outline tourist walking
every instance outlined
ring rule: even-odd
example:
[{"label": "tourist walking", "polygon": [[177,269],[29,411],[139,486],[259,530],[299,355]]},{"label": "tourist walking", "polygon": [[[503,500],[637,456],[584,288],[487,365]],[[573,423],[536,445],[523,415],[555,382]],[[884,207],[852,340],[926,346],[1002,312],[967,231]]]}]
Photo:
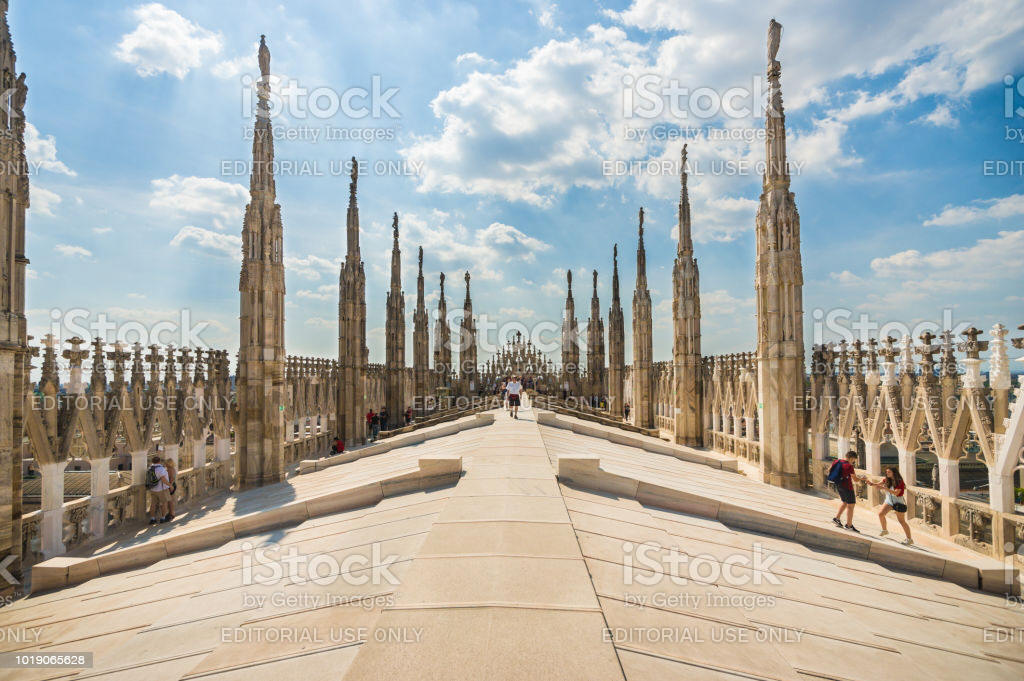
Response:
[{"label": "tourist walking", "polygon": [[413,411],[410,405],[405,412],[405,426],[411,424],[413,417]]},{"label": "tourist walking", "polygon": [[881,527],[880,537],[888,535],[886,516],[891,511],[895,512],[897,520],[902,527],[906,537],[902,543],[909,546],[913,544],[910,528],[905,518],[908,507],[904,498],[906,485],[898,469],[894,467],[886,467],[884,480],[876,483],[869,480],[867,482],[874,487],[885,490],[885,497],[883,505],[878,515]]},{"label": "tourist walking", "polygon": [[151,464],[147,470],[145,482],[149,497],[149,524],[154,524],[165,521],[170,486],[165,468],[159,455],[153,455]]},{"label": "tourist walking", "polygon": [[855,463],[858,457],[857,453],[852,450],[846,453],[844,459],[834,461],[828,475],[828,481],[834,483],[839,495],[841,502],[839,509],[831,521],[838,527],[844,527],[841,518],[845,510],[846,514],[845,529],[859,533],[853,524],[853,515],[856,502],[856,496],[853,483],[855,479],[864,481],[865,477],[856,475]]},{"label": "tourist walking", "polygon": [[512,377],[511,381],[507,386],[508,400],[511,411],[512,418],[518,419],[518,412],[521,398],[522,386],[517,377]]},{"label": "tourist walking", "polygon": [[167,479],[171,489],[168,490],[167,511],[165,521],[173,520],[175,516],[175,498],[177,487],[176,479],[177,477],[177,470],[175,462],[170,458],[164,458],[164,464],[167,474]]},{"label": "tourist walking", "polygon": [[500,389],[502,404],[504,409],[510,413],[512,412],[509,406],[507,385],[508,387],[508,380],[502,380]]},{"label": "tourist walking", "polygon": [[378,432],[381,430],[388,430],[390,422],[389,421],[389,415],[386,408],[382,406],[379,413],[380,417],[379,422]]}]

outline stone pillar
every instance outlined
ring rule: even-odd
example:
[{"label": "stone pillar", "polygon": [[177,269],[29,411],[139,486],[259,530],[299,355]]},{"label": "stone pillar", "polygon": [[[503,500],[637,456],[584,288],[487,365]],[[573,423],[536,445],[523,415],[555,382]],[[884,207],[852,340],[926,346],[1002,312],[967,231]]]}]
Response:
[{"label": "stone pillar", "polygon": [[914,486],[917,484],[916,475],[916,452],[906,450],[898,446],[898,457],[901,474],[905,482],[909,486]]},{"label": "stone pillar", "polygon": [[716,432],[720,432],[721,428],[721,418],[720,413],[716,410],[712,410],[712,430]]},{"label": "stone pillar", "polygon": [[1014,512],[1015,508],[1014,503],[1014,488],[1012,475],[1000,475],[999,472],[990,468],[988,472],[990,500],[990,505],[992,510],[1001,512],[1010,513]]},{"label": "stone pillar", "polygon": [[91,480],[89,514],[89,526],[90,534],[95,537],[102,537],[105,533],[107,522],[107,497],[109,490],[110,456],[99,459],[90,460],[90,476]]},{"label": "stone pillar", "polygon": [[[939,475],[939,487],[942,497],[941,505],[942,527],[942,535],[951,536],[959,532],[959,514],[954,500],[960,496],[960,483],[958,461],[939,458],[937,460]],[[993,523],[997,522],[993,518]]]},{"label": "stone pillar", "polygon": [[131,475],[133,494],[133,502],[135,511],[134,515],[136,519],[141,519],[146,515],[147,491],[145,485],[146,474],[149,463],[147,459],[148,451],[143,449],[131,452]]},{"label": "stone pillar", "polygon": [[[880,453],[881,443],[864,441],[865,459],[863,463],[865,470],[871,475],[882,475],[882,470]],[[882,491],[874,487],[869,487],[868,492],[870,506],[876,506],[881,502],[882,496]]]},{"label": "stone pillar", "polygon": [[823,461],[827,459],[827,454],[828,450],[827,445],[827,433],[823,432],[814,432],[812,435],[812,459],[816,461]]},{"label": "stone pillar", "polygon": [[646,255],[643,234],[644,211],[641,207],[639,214],[636,285],[633,298],[633,325],[632,406],[633,423],[640,428],[654,428],[653,348],[652,331],[653,333],[652,308],[646,273]]},{"label": "stone pillar", "polygon": [[206,477],[205,473],[206,459],[206,443],[204,438],[200,440],[192,443],[193,463],[193,493],[197,496],[202,496],[206,491]]},{"label": "stone pillar", "polygon": [[228,461],[231,457],[230,442],[230,438],[224,437],[214,436],[214,447],[216,459],[219,461]]},{"label": "stone pillar", "polygon": [[850,438],[841,436],[837,436],[837,458],[843,458],[851,449]]},{"label": "stone pillar", "polygon": [[41,538],[41,549],[45,559],[64,554],[65,550],[63,539],[64,472],[67,464],[66,460],[58,463],[41,464],[40,468],[42,485],[42,493],[41,506],[42,518],[40,530]]}]

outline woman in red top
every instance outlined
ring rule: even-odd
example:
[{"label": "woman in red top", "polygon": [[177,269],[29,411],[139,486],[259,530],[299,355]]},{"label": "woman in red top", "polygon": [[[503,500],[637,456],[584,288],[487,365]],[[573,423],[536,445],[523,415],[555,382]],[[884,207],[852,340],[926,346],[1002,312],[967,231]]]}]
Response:
[{"label": "woman in red top", "polygon": [[877,483],[868,481],[873,486],[885,490],[886,494],[884,502],[879,514],[881,529],[880,536],[886,536],[888,532],[886,522],[886,516],[891,511],[895,511],[897,519],[905,532],[906,538],[902,544],[913,545],[910,528],[905,518],[907,508],[905,496],[906,485],[898,469],[894,467],[887,467],[885,471],[885,480]]}]

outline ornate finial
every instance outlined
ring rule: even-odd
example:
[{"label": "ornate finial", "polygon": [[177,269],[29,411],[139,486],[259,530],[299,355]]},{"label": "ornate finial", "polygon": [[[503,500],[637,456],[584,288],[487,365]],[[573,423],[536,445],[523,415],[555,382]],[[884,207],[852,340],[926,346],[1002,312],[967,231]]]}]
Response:
[{"label": "ornate finial", "polygon": [[616,268],[617,266],[617,243],[613,245],[613,264]]},{"label": "ornate finial", "polygon": [[397,244],[399,233],[398,224],[399,224],[397,212],[393,212],[393,238]]},{"label": "ornate finial", "polygon": [[592,273],[594,293],[596,297],[596,294],[597,288],[598,272],[595,268]]},{"label": "ornate finial", "polygon": [[567,281],[569,294],[571,295],[572,279],[572,273],[570,268],[568,271],[567,269]]},{"label": "ornate finial", "polygon": [[265,35],[261,35],[258,53],[258,59],[262,77],[267,78],[270,74],[270,52],[265,39]]},{"label": "ornate finial", "polygon": [[439,278],[440,280],[440,297],[442,301],[444,298],[444,293],[445,275],[442,271]]},{"label": "ornate finial", "polygon": [[418,254],[418,260],[419,272],[422,276],[423,256],[423,247],[419,245]]},{"label": "ornate finial", "polygon": [[639,236],[640,241],[642,242],[644,230],[643,226],[644,222],[644,210],[642,206],[639,210],[639,226],[638,230]]},{"label": "ornate finial", "polygon": [[358,165],[355,155],[351,159],[351,163],[350,178],[351,182],[350,187],[350,193],[354,195],[356,191],[356,188],[358,176]]},{"label": "ornate finial", "polygon": [[467,270],[465,273],[464,277],[467,287],[467,291],[468,293],[470,283],[471,275],[470,277],[470,272]]}]

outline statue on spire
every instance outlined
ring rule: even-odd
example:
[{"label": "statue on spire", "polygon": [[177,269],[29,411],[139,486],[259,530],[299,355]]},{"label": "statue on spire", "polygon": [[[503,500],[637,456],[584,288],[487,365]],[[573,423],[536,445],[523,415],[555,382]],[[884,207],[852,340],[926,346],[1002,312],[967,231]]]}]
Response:
[{"label": "statue on spire", "polygon": [[569,294],[571,298],[572,277],[572,273],[570,268],[568,271],[567,269],[567,282]]},{"label": "statue on spire", "polygon": [[770,64],[777,64],[776,58],[780,45],[781,39],[782,25],[772,17],[769,24],[767,38],[768,60]]},{"label": "statue on spire", "polygon": [[399,233],[398,224],[398,216],[397,211],[393,213],[393,237],[397,245]]},{"label": "statue on spire", "polygon": [[259,63],[261,74],[264,79],[270,75],[270,52],[265,39],[265,35],[261,35],[258,56]]}]

